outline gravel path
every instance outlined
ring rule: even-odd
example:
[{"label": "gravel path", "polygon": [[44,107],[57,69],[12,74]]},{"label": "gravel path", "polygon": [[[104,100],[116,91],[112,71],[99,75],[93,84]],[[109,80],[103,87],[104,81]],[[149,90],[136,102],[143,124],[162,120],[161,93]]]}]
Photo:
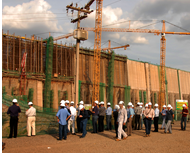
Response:
[{"label": "gravel path", "polygon": [[183,131],[179,130],[180,128],[180,122],[175,122],[172,129],[173,134],[164,134],[164,130],[161,130],[157,133],[151,132],[150,137],[144,137],[144,130],[140,130],[134,131],[133,129],[132,135],[125,140],[119,141],[121,142],[116,142],[114,138],[115,134],[114,131],[106,131],[102,133],[92,134],[88,132],[85,138],[79,138],[80,134],[75,135],[69,135],[67,140],[57,141],[58,135],[40,135],[33,137],[21,137],[9,139],[3,137],[2,141],[6,143],[6,147],[3,153],[9,152],[20,153],[52,153],[73,152],[96,153],[108,153],[106,152],[113,153],[117,152],[143,153],[145,152],[150,153],[163,153],[165,152],[170,153],[170,152],[174,153],[189,152],[190,144],[190,123],[187,123],[187,130]]}]

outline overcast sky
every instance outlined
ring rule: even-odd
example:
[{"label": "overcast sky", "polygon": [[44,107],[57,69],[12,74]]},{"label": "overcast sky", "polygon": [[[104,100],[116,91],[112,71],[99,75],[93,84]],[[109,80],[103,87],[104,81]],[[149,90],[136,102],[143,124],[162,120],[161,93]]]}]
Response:
[{"label": "overcast sky", "polygon": [[[79,7],[83,6],[90,0],[2,0],[2,27],[4,31],[8,30],[12,34],[20,35],[24,36],[25,34],[29,37],[34,34],[39,37],[46,38],[49,36],[48,31],[54,37],[66,34],[71,32],[76,28],[76,24],[70,23],[71,19],[76,18],[77,12],[74,12],[73,17],[70,10],[68,14],[66,12],[66,6],[73,2],[75,6],[76,1]],[[130,28],[158,29],[161,30],[162,26],[161,20],[165,20],[170,23],[166,23],[166,31],[187,32],[184,30],[190,31],[190,0],[103,0],[103,21],[102,25],[105,28],[129,28],[129,22],[124,21],[132,20],[130,24]],[[108,40],[111,40],[112,47],[128,44],[131,46],[126,50],[122,49],[114,50],[118,54],[123,54],[127,55],[129,59],[133,59],[142,61],[146,61],[155,64],[160,64],[160,40],[161,36],[156,36],[153,34],[131,33],[102,32],[102,48],[108,47]],[[166,66],[184,70],[190,71],[190,35],[181,36],[177,35],[166,35]],[[81,21],[81,27],[95,27],[95,13],[91,13],[86,20]],[[86,42],[81,42],[81,46],[93,49],[94,39],[94,33],[89,31],[89,38]],[[63,39],[62,42],[67,44],[71,43],[75,44],[75,41],[72,37],[67,39]],[[91,9],[95,10],[96,6],[96,1],[91,5]],[[168,24],[171,23],[178,26],[178,27]]]}]

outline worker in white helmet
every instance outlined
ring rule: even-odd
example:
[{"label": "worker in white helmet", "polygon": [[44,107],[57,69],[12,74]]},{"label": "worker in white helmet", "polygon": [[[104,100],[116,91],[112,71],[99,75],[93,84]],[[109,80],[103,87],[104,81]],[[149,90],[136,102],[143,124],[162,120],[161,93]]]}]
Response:
[{"label": "worker in white helmet", "polygon": [[120,108],[119,105],[115,105],[115,108],[113,112],[114,122],[115,129],[116,135],[115,139],[116,138],[118,138],[118,123],[117,125],[118,112]]},{"label": "worker in white helmet", "polygon": [[13,105],[9,107],[8,112],[7,110],[7,114],[10,114],[10,134],[8,138],[12,138],[13,132],[14,129],[14,138],[18,137],[17,136],[18,119],[18,116],[21,111],[21,110],[17,103],[18,102],[17,99],[13,99],[12,101]]},{"label": "worker in white helmet", "polygon": [[74,103],[75,102],[71,101],[70,106],[71,117],[68,121],[68,129],[70,132],[70,128],[72,125],[72,134],[75,135],[76,135],[75,132],[75,120],[76,112],[76,108],[74,108]]},{"label": "worker in white helmet", "polygon": [[106,118],[107,128],[106,130],[111,130],[112,126],[111,128],[112,125],[111,125],[112,111],[111,104],[109,101],[107,104],[106,114]]},{"label": "worker in white helmet", "polygon": [[127,135],[122,128],[123,128],[123,124],[124,126],[127,120],[127,113],[126,109],[123,108],[124,102],[122,101],[119,102],[120,109],[118,113],[118,117],[117,121],[118,125],[118,139],[117,137],[116,141],[121,141],[121,137],[123,134],[123,139],[124,141],[127,137]]},{"label": "worker in white helmet", "polygon": [[91,133],[97,133],[98,131],[97,126],[98,114],[99,116],[98,106],[99,102],[96,100],[94,103],[94,108],[92,110],[92,118],[93,132]]},{"label": "worker in white helmet", "polygon": [[100,102],[99,113],[98,124],[98,128],[99,132],[104,132],[104,118],[106,110],[106,108],[104,106],[104,102],[102,102],[104,101]]},{"label": "worker in white helmet", "polygon": [[[140,101],[139,103],[138,101],[137,106],[135,109],[135,130],[140,130],[140,124],[141,126],[140,121],[140,116],[142,112],[142,108],[140,106]],[[137,126],[138,123],[138,128]]]},{"label": "worker in white helmet", "polygon": [[80,112],[79,106],[82,105],[84,105],[84,102],[82,101],[80,101],[77,108],[76,107],[77,113],[77,127],[78,133],[81,133],[82,131],[80,128],[80,120],[82,119],[79,118]]},{"label": "worker in white helmet", "polygon": [[27,127],[28,137],[30,137],[31,135],[31,128],[32,130],[32,136],[34,136],[36,135],[35,128],[36,113],[36,109],[33,107],[33,103],[31,102],[28,103],[28,104],[30,108],[27,110],[26,109],[26,113],[25,113],[27,117]]},{"label": "worker in white helmet", "polygon": [[173,133],[172,132],[171,124],[174,117],[174,114],[172,110],[171,111],[171,106],[169,103],[167,107],[168,111],[167,109],[166,120],[167,118],[167,123],[164,133],[166,134],[169,129],[169,133]]},{"label": "worker in white helmet", "polygon": [[166,114],[167,110],[166,109],[166,105],[163,105],[163,108],[161,112],[162,118],[162,124],[161,129],[166,128],[166,123],[165,125],[166,119]]},{"label": "worker in white helmet", "polygon": [[132,107],[132,103],[130,101],[128,104],[127,115],[128,119],[127,120],[127,135],[130,136],[131,136],[132,132],[132,124],[133,114],[134,116],[132,108],[130,107]]},{"label": "worker in white helmet", "polygon": [[154,105],[155,109],[154,111],[155,113],[154,122],[154,126],[155,130],[152,132],[158,132],[158,127],[159,113],[160,113],[158,108],[158,104],[156,104]]},{"label": "worker in white helmet", "polygon": [[[187,107],[186,103],[185,105],[184,103],[182,107],[183,107],[183,109],[181,113],[182,114],[181,121],[181,130],[185,130],[184,131],[186,130],[186,126],[187,116],[189,113]],[[183,127],[183,123],[184,121],[184,125]]]}]

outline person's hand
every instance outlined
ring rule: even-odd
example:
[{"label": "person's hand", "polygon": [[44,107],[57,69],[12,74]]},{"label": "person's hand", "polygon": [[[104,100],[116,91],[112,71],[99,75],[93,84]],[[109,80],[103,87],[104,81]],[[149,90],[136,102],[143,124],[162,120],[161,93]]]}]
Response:
[{"label": "person's hand", "polygon": [[79,118],[82,118],[84,116],[80,115],[79,114]]},{"label": "person's hand", "polygon": [[91,111],[91,108],[88,109]]},{"label": "person's hand", "polygon": [[28,111],[28,110],[29,109],[25,110]]},{"label": "person's hand", "polygon": [[146,118],[148,118],[147,115]]},{"label": "person's hand", "polygon": [[115,123],[118,124],[118,122]]},{"label": "person's hand", "polygon": [[125,125],[125,123],[122,124]]},{"label": "person's hand", "polygon": [[153,121],[153,116],[152,119]]},{"label": "person's hand", "polygon": [[57,119],[58,123],[59,123],[59,121],[61,120]]}]

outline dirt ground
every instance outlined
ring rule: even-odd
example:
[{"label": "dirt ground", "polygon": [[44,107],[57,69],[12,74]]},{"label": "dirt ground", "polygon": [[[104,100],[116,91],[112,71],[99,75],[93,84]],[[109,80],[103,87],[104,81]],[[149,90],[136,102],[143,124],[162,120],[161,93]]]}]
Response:
[{"label": "dirt ground", "polygon": [[6,147],[3,151],[3,153],[9,152],[20,153],[48,153],[71,152],[94,153],[108,153],[106,152],[112,153],[119,152],[142,153],[146,152],[147,153],[165,153],[163,152],[171,153],[175,153],[190,152],[189,147],[190,149],[190,123],[187,123],[187,127],[186,131],[180,131],[180,122],[175,122],[172,128],[172,134],[164,134],[164,130],[161,130],[157,133],[151,132],[150,137],[144,137],[144,130],[137,130],[132,132],[132,136],[129,137],[125,140],[119,141],[121,142],[116,142],[114,138],[115,134],[114,131],[106,131],[102,133],[92,134],[88,132],[85,138],[78,138],[82,134],[72,135],[67,136],[67,140],[57,141],[58,135],[40,135],[33,137],[21,137],[9,139],[3,137],[2,141],[6,143]]}]

